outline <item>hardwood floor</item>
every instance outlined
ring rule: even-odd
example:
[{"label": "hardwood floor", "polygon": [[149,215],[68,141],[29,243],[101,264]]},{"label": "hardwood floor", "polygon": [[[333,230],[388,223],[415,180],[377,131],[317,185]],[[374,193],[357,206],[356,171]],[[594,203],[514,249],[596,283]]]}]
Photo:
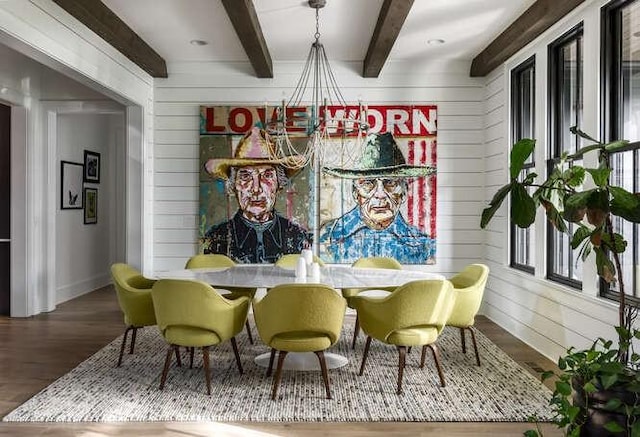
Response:
[{"label": "hardwood floor", "polygon": [[[24,319],[0,318],[0,417],[4,416],[53,381],[69,371],[123,332],[124,326],[113,288],[106,287],[60,305],[54,312]],[[339,435],[377,437],[438,435],[443,436],[517,436],[534,426],[526,423],[419,423],[413,422],[321,423],[200,423],[160,422],[149,423],[0,423],[0,435],[15,436],[194,436],[335,436]],[[541,370],[555,368],[554,364],[484,317],[478,317],[476,326],[523,367],[538,377]],[[545,437],[563,435],[552,424],[541,424]]]}]

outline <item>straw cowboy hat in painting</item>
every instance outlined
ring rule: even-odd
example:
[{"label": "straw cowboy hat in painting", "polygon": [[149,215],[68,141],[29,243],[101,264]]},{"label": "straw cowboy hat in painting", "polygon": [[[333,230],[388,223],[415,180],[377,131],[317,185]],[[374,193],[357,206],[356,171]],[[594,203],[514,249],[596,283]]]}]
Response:
[{"label": "straw cowboy hat in painting", "polygon": [[354,168],[346,168],[324,167],[323,171],[328,174],[333,176],[350,179],[367,178],[373,177],[390,178],[422,177],[431,175],[436,173],[436,167],[429,165],[411,165],[407,164],[403,155],[391,133],[387,133],[381,134],[375,133],[369,135],[366,139],[363,148],[363,152],[358,161],[355,163]]},{"label": "straw cowboy hat in painting", "polygon": [[283,158],[277,158],[275,146],[265,131],[254,126],[241,140],[236,147],[233,158],[214,158],[207,160],[204,166],[206,171],[214,177],[225,180],[229,178],[230,170],[231,167],[241,167],[255,165],[282,165],[287,176],[291,178],[301,170],[305,161],[303,157],[298,155],[294,155]]}]

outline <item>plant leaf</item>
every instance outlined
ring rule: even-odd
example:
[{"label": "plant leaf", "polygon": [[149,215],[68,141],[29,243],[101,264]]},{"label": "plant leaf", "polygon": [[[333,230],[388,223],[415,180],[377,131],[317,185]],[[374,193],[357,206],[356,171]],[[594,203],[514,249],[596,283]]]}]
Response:
[{"label": "plant leaf", "polygon": [[614,233],[614,238],[613,243],[609,234],[602,234],[602,242],[606,247],[614,252],[618,253],[622,253],[626,250],[627,242],[621,234]]},{"label": "plant leaf", "polygon": [[640,223],[640,197],[629,192],[623,188],[612,186],[609,188],[613,198],[611,202],[611,213],[633,223]]},{"label": "plant leaf", "polygon": [[575,231],[571,240],[571,245],[572,249],[576,249],[585,239],[590,237],[591,231],[585,226],[581,224]]},{"label": "plant leaf", "polygon": [[629,141],[625,140],[618,140],[613,142],[606,144],[603,146],[604,150],[605,150],[610,153],[613,153],[625,147],[629,144]]},{"label": "plant leaf", "polygon": [[535,140],[527,138],[525,138],[518,141],[512,146],[510,158],[510,173],[511,179],[516,179],[520,173],[524,164],[527,160],[533,151],[535,144]]},{"label": "plant leaf", "polygon": [[512,182],[502,187],[494,196],[490,202],[490,206],[486,208],[482,211],[481,222],[480,226],[483,230],[491,220],[495,214],[502,204],[505,198],[512,188]]},{"label": "plant leaf", "polygon": [[567,185],[574,188],[579,186],[583,184],[586,172],[584,167],[575,165],[569,168],[563,175],[563,177]]},{"label": "plant leaf", "polygon": [[564,210],[562,215],[564,219],[571,222],[578,223],[583,219],[585,213],[588,200],[593,190],[587,190],[589,191],[575,193],[566,197],[564,201]]},{"label": "plant leaf", "polygon": [[604,279],[608,283],[612,283],[615,279],[615,268],[612,262],[601,248],[594,248],[596,255],[596,261],[597,271],[598,275]]},{"label": "plant leaf", "polygon": [[513,189],[511,191],[511,219],[514,224],[521,228],[527,228],[535,221],[536,207],[534,200],[529,194],[524,186],[518,183],[513,185]]},{"label": "plant leaf", "polygon": [[545,200],[541,200],[541,204],[544,206],[547,218],[558,231],[561,232],[566,233],[568,229],[566,224],[563,218],[559,212],[551,202]]},{"label": "plant leaf", "polygon": [[607,167],[598,168],[597,169],[589,168],[585,169],[591,176],[596,186],[603,187],[607,185],[609,176],[612,171],[613,170]]},{"label": "plant leaf", "polygon": [[570,132],[573,134],[577,135],[582,138],[586,139],[595,143],[601,144],[600,141],[595,139],[587,134],[581,130],[576,126],[572,126],[571,128],[570,126]]},{"label": "plant leaf", "polygon": [[625,431],[626,430],[622,427],[616,422],[611,421],[611,422],[606,423],[604,426],[605,429],[612,433],[621,433]]}]

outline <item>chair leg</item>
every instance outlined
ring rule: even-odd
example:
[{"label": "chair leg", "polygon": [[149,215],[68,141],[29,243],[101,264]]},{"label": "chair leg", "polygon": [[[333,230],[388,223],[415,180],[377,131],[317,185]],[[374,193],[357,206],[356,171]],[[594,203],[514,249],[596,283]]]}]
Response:
[{"label": "chair leg", "polygon": [[406,359],[406,346],[397,346],[399,354],[399,365],[397,385],[397,394],[402,394],[402,382]]},{"label": "chair leg", "polygon": [[277,368],[274,377],[273,387],[272,394],[272,400],[276,399],[278,387],[280,382],[283,364],[288,351],[279,351]]},{"label": "chair leg", "polygon": [[232,345],[237,365],[240,374],[243,374],[243,370],[238,350],[237,343],[235,337],[230,338]]},{"label": "chair leg", "polygon": [[427,345],[423,345],[422,349],[421,356],[420,368],[423,368],[425,363],[426,357],[426,355]]},{"label": "chair leg", "polygon": [[330,391],[329,379],[324,353],[323,351],[315,351],[320,363],[323,378],[325,386],[326,391],[327,399],[332,399]]},{"label": "chair leg", "polygon": [[352,341],[352,349],[356,349],[355,348],[356,343],[360,328],[359,323],[359,318],[357,314],[356,317],[354,329],[354,333]]},{"label": "chair leg", "polygon": [[466,328],[470,331],[472,339],[472,343],[474,348],[477,366],[481,366],[479,354],[476,341],[475,333],[473,327]]},{"label": "chair leg", "polygon": [[177,362],[177,366],[180,367],[182,366],[180,354],[180,347],[178,346],[176,346],[175,349],[174,349]]},{"label": "chair leg", "polygon": [[205,377],[207,389],[207,395],[211,395],[211,386],[210,381],[211,379],[209,361],[209,347],[207,346],[203,346],[202,348],[203,360],[203,368],[205,373]]},{"label": "chair leg", "polygon": [[133,326],[132,329],[132,336],[130,346],[129,354],[133,354],[134,350],[135,342],[136,341],[137,327]]},{"label": "chair leg", "polygon": [[174,345],[169,345],[167,350],[163,372],[161,378],[159,389],[159,390],[163,390],[167,376],[170,364],[171,358],[171,356],[174,350]]},{"label": "chair leg", "polygon": [[425,345],[431,349],[434,359],[438,373],[440,379],[441,387],[445,387],[445,381],[443,372],[440,361],[439,351],[437,345],[433,344],[429,344],[431,345]]},{"label": "chair leg", "polygon": [[360,369],[359,374],[361,377],[363,374],[369,349],[371,342],[371,337],[367,335],[367,341],[366,339],[365,347],[362,360]]},{"label": "chair leg", "polygon": [[190,357],[190,369],[192,369],[193,368],[194,354],[195,347],[191,347],[187,349],[189,349]]},{"label": "chair leg", "polygon": [[121,345],[119,357],[117,365],[117,367],[121,366],[122,361],[125,347],[126,347],[126,342],[128,335],[129,331],[133,329],[133,327],[131,326],[127,326],[124,333],[123,338]]},{"label": "chair leg", "polygon": [[250,326],[248,319],[245,323],[247,334],[251,345],[252,344],[253,346],[254,342]]},{"label": "chair leg", "polygon": [[460,332],[462,349],[462,352],[466,354],[466,341],[465,332],[465,328],[459,328]]},{"label": "chair leg", "polygon": [[273,367],[273,364],[276,353],[276,350],[273,348],[271,348],[269,364],[266,375],[267,377],[271,376],[272,371]]}]

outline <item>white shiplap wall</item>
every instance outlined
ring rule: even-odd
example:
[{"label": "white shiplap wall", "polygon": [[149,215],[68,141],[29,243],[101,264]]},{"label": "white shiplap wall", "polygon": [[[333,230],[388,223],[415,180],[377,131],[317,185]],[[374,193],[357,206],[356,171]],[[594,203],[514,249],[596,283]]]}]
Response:
[{"label": "white shiplap wall", "polygon": [[[540,210],[536,220],[536,272],[534,276],[509,268],[509,224],[507,207],[503,206],[484,233],[486,263],[492,268],[484,300],[483,312],[494,321],[551,359],[555,359],[571,346],[588,347],[596,337],[614,338],[615,333],[612,327],[617,321],[617,305],[597,297],[597,280],[592,262],[588,260],[584,268],[583,290],[577,291],[545,280],[545,216]],[[548,132],[547,101],[547,50],[550,43],[580,22],[584,23],[584,130],[598,137],[599,125],[599,31],[600,9],[606,0],[594,0],[585,2],[500,67],[486,77],[484,102],[485,168],[485,198],[487,202],[500,187],[508,182],[508,167],[510,146],[509,131],[509,76],[512,69],[533,55],[536,61],[536,173],[543,176],[546,172],[544,165]]]},{"label": "white shiplap wall", "polygon": [[[360,65],[355,63],[332,63],[336,76],[347,101],[356,101],[360,98],[370,104],[407,103],[432,103],[438,105],[438,178],[437,229],[438,233],[437,264],[424,269],[450,274],[466,265],[483,259],[482,235],[479,230],[479,214],[483,205],[483,181],[484,79],[469,78],[469,62],[439,60],[421,64],[389,62],[378,79],[360,78]],[[187,258],[196,253],[198,200],[199,106],[235,103],[251,103],[278,102],[290,94],[304,65],[298,63],[275,63],[273,79],[257,79],[248,63],[227,64],[191,62],[168,64],[169,78],[155,80],[155,196],[154,265],[157,270],[182,268]]]}]

